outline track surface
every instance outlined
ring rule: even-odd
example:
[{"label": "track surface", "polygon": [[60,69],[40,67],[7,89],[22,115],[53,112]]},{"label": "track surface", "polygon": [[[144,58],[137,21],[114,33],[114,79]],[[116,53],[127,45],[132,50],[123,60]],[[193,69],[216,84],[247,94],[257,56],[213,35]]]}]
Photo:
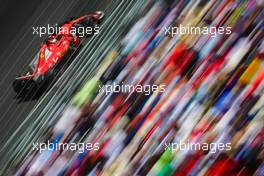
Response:
[{"label": "track surface", "polygon": [[[39,1],[33,1],[35,0],[28,1],[23,4],[16,0],[14,0],[7,5],[1,7],[0,19],[2,19],[8,16],[13,23],[7,20],[7,28],[2,28],[0,32],[6,34],[1,41],[0,76],[0,122],[1,126],[0,131],[0,149],[19,126],[25,119],[38,100],[31,101],[19,102],[15,99],[14,100],[15,94],[11,86],[15,77],[26,69],[28,64],[38,50],[40,44],[43,39],[38,36],[32,34],[33,32],[32,26],[43,26],[49,24],[53,25],[63,21],[72,16],[79,16],[88,12],[99,10],[104,11],[109,16],[114,9],[114,5],[110,8],[107,6],[108,0],[99,1],[95,0],[90,0],[86,1],[80,0],[61,0]],[[5,162],[0,156],[0,168]],[[31,120],[23,127],[30,126],[34,119]],[[2,0],[0,4],[7,2],[6,0]],[[20,131],[26,130],[24,128]],[[4,153],[0,153],[1,156]]]}]

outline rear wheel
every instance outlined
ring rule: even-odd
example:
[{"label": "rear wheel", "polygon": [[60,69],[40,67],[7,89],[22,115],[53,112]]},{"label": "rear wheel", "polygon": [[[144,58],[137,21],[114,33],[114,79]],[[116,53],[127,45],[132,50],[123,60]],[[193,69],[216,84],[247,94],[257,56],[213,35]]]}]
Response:
[{"label": "rear wheel", "polygon": [[26,99],[30,99],[31,96],[33,92],[34,95],[34,92],[37,88],[38,87],[34,80],[30,79],[26,80],[22,80],[16,79],[13,83],[13,87],[14,91],[18,94],[16,94],[16,98],[22,98],[26,100]]},{"label": "rear wheel", "polygon": [[25,80],[20,80],[16,79],[13,83],[13,85],[12,85],[14,90],[16,93],[20,93],[20,91],[22,91],[25,85]]}]

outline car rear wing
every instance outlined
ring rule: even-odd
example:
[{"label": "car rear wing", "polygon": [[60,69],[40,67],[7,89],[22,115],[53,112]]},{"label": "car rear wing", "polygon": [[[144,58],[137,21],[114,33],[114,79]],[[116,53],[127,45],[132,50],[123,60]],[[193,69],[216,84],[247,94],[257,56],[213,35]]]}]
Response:
[{"label": "car rear wing", "polygon": [[24,75],[26,76],[21,76],[16,78],[16,80],[26,80],[30,79],[34,77],[34,75]]}]

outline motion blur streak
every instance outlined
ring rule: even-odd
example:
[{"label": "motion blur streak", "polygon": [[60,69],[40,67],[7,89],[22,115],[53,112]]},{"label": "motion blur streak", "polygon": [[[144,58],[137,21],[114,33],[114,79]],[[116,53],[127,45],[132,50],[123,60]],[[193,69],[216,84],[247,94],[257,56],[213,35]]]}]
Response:
[{"label": "motion blur streak", "polygon": [[[214,0],[210,1],[180,0],[144,0],[142,1],[120,1],[111,12],[101,26],[100,34],[90,39],[67,70],[45,95],[41,97],[24,122],[5,144],[2,150],[5,163],[1,173],[15,173],[19,175],[134,175],[175,175],[179,176],[196,175],[217,176],[221,175],[260,176],[264,175],[264,58],[264,6],[263,1],[244,1]],[[80,152],[73,150],[45,150],[40,152],[32,149],[32,143],[46,143],[50,141],[54,145],[60,143],[80,143],[99,144],[99,150],[87,150]],[[105,94],[99,91],[101,86],[122,85],[165,85],[165,92],[154,91],[147,95],[142,92],[112,92]],[[170,35],[165,29],[180,26],[231,28],[231,33],[176,34]],[[24,132],[20,134],[20,129],[29,119],[34,119]],[[199,148],[191,149],[186,144],[198,144]],[[186,145],[182,149],[174,144]]]}]

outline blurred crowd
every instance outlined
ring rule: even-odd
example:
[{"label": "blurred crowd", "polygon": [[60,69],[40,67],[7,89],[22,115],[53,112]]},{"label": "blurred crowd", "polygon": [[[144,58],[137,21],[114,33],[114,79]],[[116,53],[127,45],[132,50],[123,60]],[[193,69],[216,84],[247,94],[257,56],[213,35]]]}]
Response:
[{"label": "blurred crowd", "polygon": [[[18,168],[16,175],[100,175],[104,176],[117,175],[136,175],[219,176],[264,176],[264,170],[264,39],[264,3],[260,0],[174,0],[149,1],[138,14],[137,20],[129,29],[118,45],[110,51],[96,70],[94,76],[81,86],[54,125],[40,140],[44,142],[49,140],[53,143],[84,143],[99,144],[99,150],[86,150],[82,152],[75,150],[62,150],[48,149],[44,151],[30,151],[29,157],[25,158]],[[139,85],[165,85],[165,91],[156,91],[149,94],[138,92],[111,92],[107,94],[99,91],[99,87],[114,84]],[[231,29],[231,33],[211,34],[176,34],[172,36],[167,33],[164,28],[182,26],[209,27],[222,27]],[[170,150],[170,146],[164,145],[170,143],[178,143],[179,141],[196,143],[219,144],[231,143],[230,150],[224,150],[212,148],[195,150],[185,149]]]}]

